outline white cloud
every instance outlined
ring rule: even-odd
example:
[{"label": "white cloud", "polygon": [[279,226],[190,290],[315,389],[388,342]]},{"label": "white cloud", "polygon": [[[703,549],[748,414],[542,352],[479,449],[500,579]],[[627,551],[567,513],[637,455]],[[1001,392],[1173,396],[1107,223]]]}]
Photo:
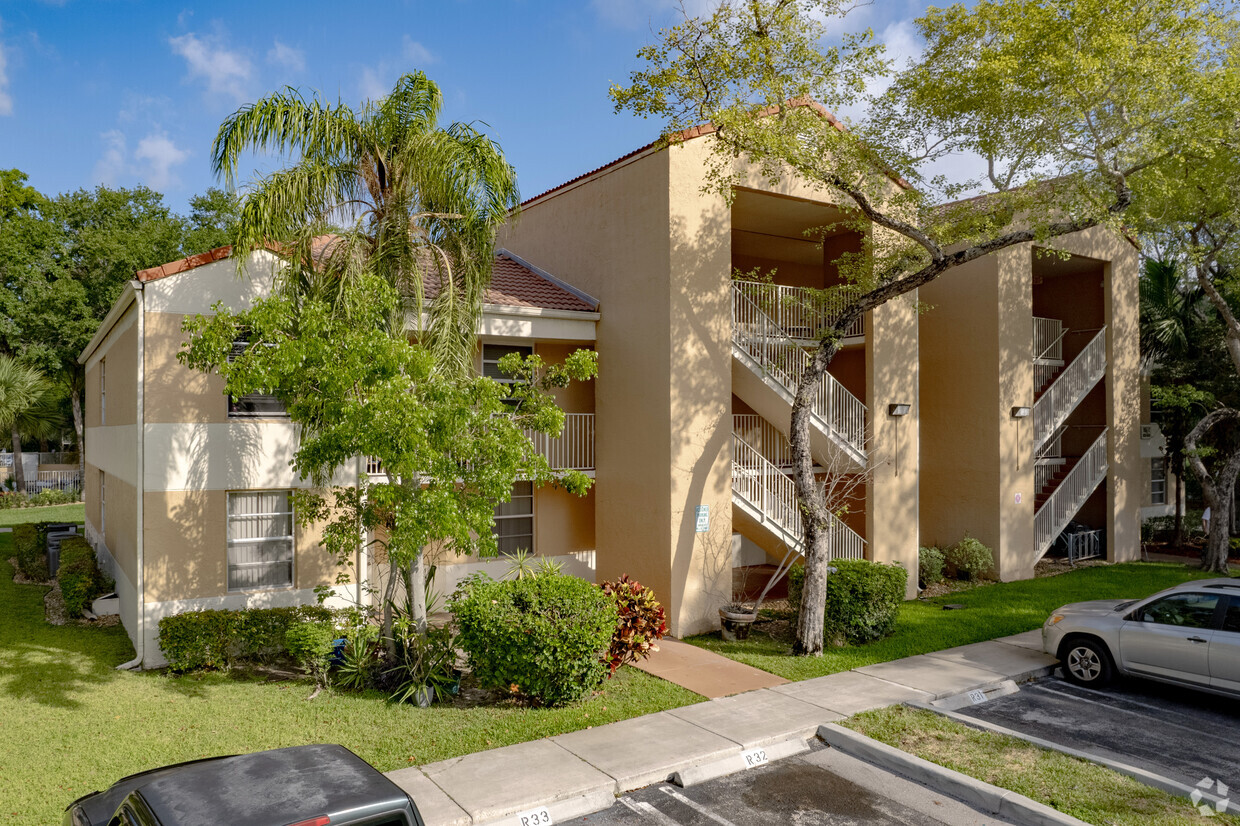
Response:
[{"label": "white cloud", "polygon": [[178,147],[165,133],[150,133],[139,142],[134,153],[135,160],[143,163],[139,173],[143,182],[154,189],[162,191],[171,187],[179,186],[180,181],[172,169],[183,163],[189,156],[189,152]]},{"label": "white cloud", "polygon": [[267,63],[280,66],[295,72],[302,72],[306,68],[305,55],[303,51],[287,45],[275,39],[274,44],[267,54]]},{"label": "white cloud", "polygon": [[402,47],[402,54],[405,59],[414,63],[424,65],[434,63],[436,58],[429,49],[419,42],[414,40],[407,34],[403,36]]},{"label": "white cloud", "polygon": [[377,68],[371,67],[364,67],[359,83],[359,90],[363,100],[377,101],[390,93],[394,82],[386,82],[382,78],[390,74],[385,67],[381,66]]},{"label": "white cloud", "polygon": [[205,81],[209,94],[229,97],[239,102],[247,98],[246,87],[253,73],[251,62],[242,53],[226,49],[221,37],[215,36],[200,37],[193,32],[178,37],[170,38],[169,43],[173,51],[185,59],[191,80],[200,79]]},{"label": "white cloud", "polygon": [[[591,4],[596,14],[606,23],[624,29],[635,30],[652,26],[657,28],[677,22],[680,18],[680,0],[592,0]],[[684,0],[685,11],[691,16],[701,16],[711,12],[720,5],[721,0]]]},{"label": "white cloud", "polygon": [[188,151],[180,148],[163,131],[153,131],[141,139],[130,154],[127,138],[123,131],[113,129],[99,135],[105,148],[94,169],[94,179],[101,184],[113,186],[131,182],[141,183],[160,191],[178,187],[181,182],[174,169],[186,161],[190,155]]}]

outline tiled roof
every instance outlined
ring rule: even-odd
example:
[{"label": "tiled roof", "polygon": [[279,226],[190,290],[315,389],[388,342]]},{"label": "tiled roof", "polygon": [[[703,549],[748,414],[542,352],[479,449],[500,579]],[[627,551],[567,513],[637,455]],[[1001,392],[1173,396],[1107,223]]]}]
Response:
[{"label": "tiled roof", "polygon": [[[506,250],[500,250],[493,262],[491,281],[483,297],[484,304],[581,312],[595,312],[599,303],[588,295],[524,260]],[[137,272],[136,279],[144,283],[184,272],[227,258],[231,253],[231,247],[225,246]],[[335,236],[320,236],[312,244],[312,254],[317,260],[331,248]],[[438,291],[437,277],[429,273],[425,280],[426,297],[433,297]]]}]

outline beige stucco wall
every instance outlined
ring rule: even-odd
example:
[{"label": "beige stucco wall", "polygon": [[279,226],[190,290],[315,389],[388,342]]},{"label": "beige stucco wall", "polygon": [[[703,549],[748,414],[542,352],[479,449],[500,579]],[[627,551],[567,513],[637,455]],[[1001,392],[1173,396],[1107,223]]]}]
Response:
[{"label": "beige stucco wall", "polygon": [[191,369],[178,361],[177,356],[188,337],[181,330],[187,314],[147,312],[145,322],[145,368],[146,372],[145,419],[146,423],[175,423],[180,422],[211,423],[227,421],[227,399],[224,393],[224,382],[220,376]]},{"label": "beige stucco wall", "polygon": [[[567,413],[595,413],[594,381],[580,382],[575,381],[565,388],[553,388],[552,394],[560,408]],[[546,364],[555,365],[562,364],[567,357],[579,349],[593,349],[592,345],[581,345],[568,343],[539,341],[534,343],[534,351]]]},{"label": "beige stucco wall", "polygon": [[[105,472],[104,478],[105,490],[105,521],[104,542],[109,552],[131,582],[136,582],[137,564],[137,490],[133,485]],[[97,472],[93,484],[96,488],[95,519],[93,523],[97,531],[99,510],[97,498]]]},{"label": "beige stucco wall", "polygon": [[[138,340],[137,308],[132,304],[120,317],[86,365],[84,427],[131,425],[137,422]],[[100,389],[100,359],[106,359],[106,422],[101,422]]]},{"label": "beige stucco wall", "polygon": [[[196,491],[147,491],[144,496],[144,522],[145,602],[151,603],[227,596],[227,546],[226,541],[227,492],[222,490]],[[334,562],[319,545],[321,527],[296,525],[295,534],[294,589],[313,589],[316,585],[334,585],[337,568]]]}]

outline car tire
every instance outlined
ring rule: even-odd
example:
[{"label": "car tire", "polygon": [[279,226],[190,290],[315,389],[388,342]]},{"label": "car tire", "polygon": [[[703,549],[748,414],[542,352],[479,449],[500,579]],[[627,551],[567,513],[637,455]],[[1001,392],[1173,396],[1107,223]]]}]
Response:
[{"label": "car tire", "polygon": [[1061,666],[1064,677],[1069,681],[1080,686],[1094,688],[1105,686],[1112,680],[1114,669],[1109,652],[1104,644],[1097,640],[1087,637],[1079,637],[1066,641],[1061,648]]}]

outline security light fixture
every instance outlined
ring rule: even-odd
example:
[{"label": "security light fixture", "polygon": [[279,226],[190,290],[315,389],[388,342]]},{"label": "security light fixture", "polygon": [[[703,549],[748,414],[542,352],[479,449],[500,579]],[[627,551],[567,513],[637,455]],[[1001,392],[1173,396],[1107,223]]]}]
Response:
[{"label": "security light fixture", "polygon": [[1021,419],[1029,417],[1032,411],[1032,407],[1022,406],[1015,406],[1011,408],[1011,416],[1015,419]]},{"label": "security light fixture", "polygon": [[902,403],[894,403],[888,405],[888,411],[889,415],[895,417],[907,415],[910,411],[910,404]]}]

